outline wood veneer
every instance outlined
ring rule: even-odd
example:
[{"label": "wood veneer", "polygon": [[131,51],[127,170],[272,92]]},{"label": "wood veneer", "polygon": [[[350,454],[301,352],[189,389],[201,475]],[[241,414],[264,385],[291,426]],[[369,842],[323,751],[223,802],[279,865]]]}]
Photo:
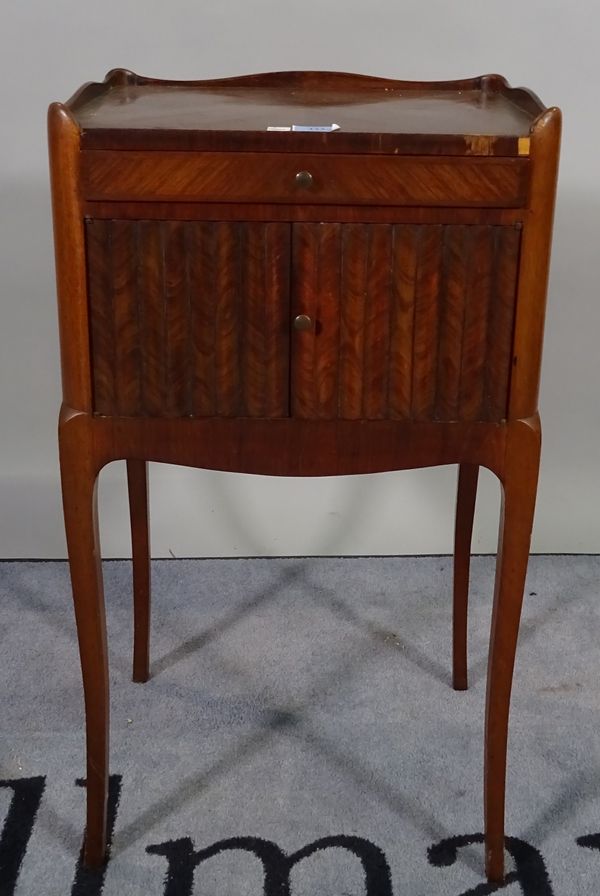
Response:
[{"label": "wood veneer", "polygon": [[[179,152],[94,150],[81,152],[82,188],[85,199],[92,201],[202,201],[321,203],[325,204],[443,206],[522,207],[526,200],[528,163],[526,159],[417,157],[342,155],[251,153]],[[297,183],[296,173],[308,170],[313,178],[309,187]]]},{"label": "wood veneer", "polygon": [[[456,690],[467,686],[467,604],[470,548],[479,466],[488,467],[500,480],[503,498],[487,686],[484,789],[487,875],[492,882],[502,880],[508,718],[515,652],[537,485],[541,435],[537,401],[561,123],[560,110],[545,107],[530,90],[511,88],[500,75],[429,84],[334,73],[275,73],[203,82],[163,82],[114,69],[103,82],[84,85],[67,103],[49,107],[49,134],[63,384],[59,437],[64,510],[86,706],[88,788],[85,860],[92,867],[105,861],[108,772],[108,659],[97,522],[96,482],[100,469],[115,459],[127,460],[134,567],[134,680],[145,681],[149,673],[150,592],[147,469],[149,460],[231,471],[293,476],[342,475],[458,463],[459,467],[455,537],[453,681]],[[335,133],[266,132],[268,124],[333,124],[341,125]]]}]

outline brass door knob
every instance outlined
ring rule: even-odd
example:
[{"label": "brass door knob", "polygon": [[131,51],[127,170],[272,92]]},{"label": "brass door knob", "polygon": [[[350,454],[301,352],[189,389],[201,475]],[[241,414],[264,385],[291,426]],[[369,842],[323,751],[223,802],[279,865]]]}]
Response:
[{"label": "brass door knob", "polygon": [[303,188],[308,188],[312,186],[313,182],[313,176],[309,171],[303,170],[296,174],[295,178],[297,185]]},{"label": "brass door knob", "polygon": [[295,318],[293,323],[294,327],[297,331],[306,331],[312,328],[313,324],[312,320],[309,315],[303,314],[298,314]]}]

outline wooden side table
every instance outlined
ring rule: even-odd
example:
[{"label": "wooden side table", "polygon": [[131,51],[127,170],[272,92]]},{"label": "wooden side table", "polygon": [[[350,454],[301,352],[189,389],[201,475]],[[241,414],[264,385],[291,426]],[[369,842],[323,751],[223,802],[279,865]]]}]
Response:
[{"label": "wooden side table", "polygon": [[[466,630],[470,545],[479,466],[493,470],[504,487],[489,659],[485,749],[486,870],[490,881],[503,878],[504,804],[509,699],[538,477],[540,434],[537,398],[561,122],[560,110],[544,106],[531,91],[511,88],[498,74],[456,82],[414,83],[335,73],[295,72],[199,82],[160,82],[118,69],[80,89],[67,103],[49,107],[49,132],[64,397],[59,429],[64,510],[86,705],[87,749],[87,804],[86,861],[93,866],[105,860],[109,706],[105,618],[97,528],[96,479],[103,465],[120,458],[127,461],[133,544],[134,596],[134,680],[147,680],[150,584],[146,462],[150,460],[212,469],[289,476],[324,476],[459,464],[454,585],[453,679],[455,689],[467,687]],[[294,130],[294,125],[328,130]]]}]

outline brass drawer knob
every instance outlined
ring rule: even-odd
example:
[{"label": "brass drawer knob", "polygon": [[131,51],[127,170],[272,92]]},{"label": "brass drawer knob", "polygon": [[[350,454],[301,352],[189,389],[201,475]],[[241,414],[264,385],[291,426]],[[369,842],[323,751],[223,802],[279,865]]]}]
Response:
[{"label": "brass drawer knob", "polygon": [[309,171],[303,170],[297,173],[295,177],[296,182],[299,187],[304,188],[308,188],[312,186],[313,182],[313,176]]},{"label": "brass drawer knob", "polygon": [[293,324],[294,324],[294,328],[298,331],[306,331],[312,328],[313,324],[312,320],[309,315],[304,314],[300,314],[295,317]]}]

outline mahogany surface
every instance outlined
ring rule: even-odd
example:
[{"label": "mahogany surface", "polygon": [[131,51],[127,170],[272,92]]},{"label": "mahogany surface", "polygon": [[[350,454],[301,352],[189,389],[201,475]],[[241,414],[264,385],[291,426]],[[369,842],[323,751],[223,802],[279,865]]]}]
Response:
[{"label": "mahogany surface", "polygon": [[[469,563],[478,471],[484,465],[501,480],[503,503],[488,669],[484,788],[487,876],[492,881],[502,880],[508,716],[516,645],[536,494],[541,435],[537,401],[561,123],[560,110],[546,107],[530,90],[514,89],[499,75],[427,84],[336,73],[273,73],[204,82],[166,82],[116,70],[49,109],[49,136],[63,384],[59,434],[64,510],[86,705],[88,787],[85,859],[92,867],[105,860],[108,769],[108,658],[97,524],[96,480],[101,469],[113,460],[126,459],[132,530],[134,610],[134,680],[145,681],[149,673],[150,586],[147,461],[158,461],[219,470],[287,476],[326,476],[459,464],[455,537],[453,683],[457,690],[467,686],[467,614]],[[335,133],[266,132],[266,126],[339,123]]]},{"label": "mahogany surface", "polygon": [[[152,144],[155,149],[181,148],[188,149],[303,151],[318,148],[318,152],[437,152],[454,155],[518,155],[518,137],[527,134],[534,119],[545,108],[530,91],[511,88],[501,76],[491,75],[461,81],[424,83],[333,73],[274,73],[201,82],[163,82],[123,72],[109,73],[106,83],[89,85],[71,105],[82,132],[82,146],[91,149],[109,148],[134,149],[146,147],[148,130],[152,128]],[[328,125],[339,124],[339,132],[318,134],[266,132],[267,126]]]},{"label": "mahogany surface", "polygon": [[[274,202],[381,205],[519,207],[526,202],[528,160],[519,158],[482,158],[456,159],[389,155],[367,156],[352,154],[320,155],[313,153],[273,153],[92,150],[82,152],[82,190],[85,198],[94,201],[125,201],[132,200]],[[313,180],[309,187],[296,182],[296,173],[307,170]]]},{"label": "mahogany surface", "polygon": [[146,682],[149,677],[150,615],[150,542],[148,500],[148,476],[147,463],[143,460],[128,459],[126,464],[130,513],[132,552],[136,559],[133,570],[134,622],[133,682]]},{"label": "mahogany surface", "polygon": [[[301,224],[96,220],[86,221],[94,411],[107,415],[220,416],[444,420],[503,420],[506,416],[520,226],[467,225]],[[306,314],[319,323],[307,333],[289,338],[290,302],[292,315]],[[297,274],[292,298],[289,293],[289,263]],[[213,339],[219,329],[227,330],[222,339]]]},{"label": "mahogany surface", "polygon": [[466,690],[468,686],[468,663],[467,656],[468,634],[467,628],[468,618],[468,596],[471,546],[479,469],[477,465],[462,462],[459,467],[456,507],[454,553],[453,614],[453,684],[454,690]]}]

